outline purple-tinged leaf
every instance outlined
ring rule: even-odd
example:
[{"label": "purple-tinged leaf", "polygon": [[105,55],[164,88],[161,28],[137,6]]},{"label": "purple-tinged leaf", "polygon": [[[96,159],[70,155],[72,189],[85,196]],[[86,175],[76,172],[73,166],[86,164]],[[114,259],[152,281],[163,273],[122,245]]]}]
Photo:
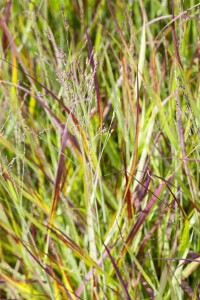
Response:
[{"label": "purple-tinged leaf", "polygon": [[[156,201],[158,197],[166,183],[164,182],[163,181],[157,189],[156,189],[151,198],[148,202],[144,210],[141,212],[137,221],[133,226],[125,242],[125,244],[127,245],[122,248],[122,253],[123,255],[126,251],[126,247],[127,246],[131,243],[133,239],[138,232],[138,231],[144,222],[151,209]],[[171,178],[172,174],[168,177],[168,179]]]},{"label": "purple-tinged leaf", "polygon": [[131,298],[128,291],[125,283],[114,260],[114,259],[111,254],[109,248],[104,244],[106,243],[103,243],[106,250],[111,261],[117,276],[119,280],[123,290],[125,297],[127,300],[131,300]]}]

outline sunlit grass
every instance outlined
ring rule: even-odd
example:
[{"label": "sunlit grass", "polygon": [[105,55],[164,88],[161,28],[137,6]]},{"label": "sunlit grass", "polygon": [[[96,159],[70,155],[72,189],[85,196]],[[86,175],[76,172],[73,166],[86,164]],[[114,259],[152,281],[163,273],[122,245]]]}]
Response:
[{"label": "sunlit grass", "polygon": [[199,276],[200,252],[199,199],[200,195],[199,160],[200,96],[199,80],[200,62],[199,31],[200,19],[198,3],[191,0],[183,5],[181,1],[109,1],[42,1],[29,2],[24,0],[4,3],[0,5],[0,37],[2,41],[0,51],[0,101],[1,105],[0,126],[0,284],[0,299],[165,299],[200,299]]}]

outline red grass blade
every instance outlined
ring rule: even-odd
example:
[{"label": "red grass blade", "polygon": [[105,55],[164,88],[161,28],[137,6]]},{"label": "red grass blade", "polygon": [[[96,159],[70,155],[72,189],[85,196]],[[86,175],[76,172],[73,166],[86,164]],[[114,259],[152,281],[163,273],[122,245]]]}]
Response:
[{"label": "red grass blade", "polygon": [[[157,220],[153,226],[145,236],[145,237],[142,242],[137,254],[136,258],[138,259],[140,258],[145,247],[150,238],[162,221],[164,216],[167,212],[167,210],[170,208],[165,208],[163,212],[162,212],[160,216]],[[171,206],[173,206],[174,200],[173,200],[171,204]]]},{"label": "red grass blade", "polygon": [[[162,190],[166,183],[164,182],[163,181],[157,189],[156,189],[151,198],[148,202],[145,209],[142,211],[137,221],[133,226],[125,242],[126,245],[129,245],[133,239],[144,222],[146,218],[154,204]],[[122,249],[122,253],[123,255],[126,251],[126,247],[125,245]],[[169,179],[172,175],[171,175],[167,178]]]},{"label": "red grass blade", "polygon": [[[174,46],[175,54],[176,59],[180,67],[183,69],[183,67],[180,57],[178,47],[178,42],[176,37],[175,26],[175,20],[172,24],[172,34]],[[173,20],[175,19],[174,10],[174,0],[172,0],[172,16]]]},{"label": "red grass blade", "polygon": [[111,261],[114,268],[117,276],[119,280],[121,285],[124,292],[125,297],[127,300],[131,300],[131,298],[129,294],[125,283],[114,260],[110,252],[108,247],[106,246],[104,242],[103,243],[105,248]]},{"label": "red grass blade", "polygon": [[[6,55],[6,51],[9,43],[9,40],[5,32],[6,31],[3,31],[2,38],[2,45],[4,56]],[[7,25],[9,20],[11,8],[12,2],[12,0],[9,0],[7,4],[6,14],[5,18],[5,22]]]},{"label": "red grass blade", "polygon": [[125,153],[124,146],[125,148],[124,143],[123,141],[122,146],[122,155],[124,166],[124,171],[126,183],[126,188],[128,187],[127,194],[126,192],[126,196],[125,200],[126,198],[127,208],[128,218],[131,219],[132,217],[132,211],[131,196],[130,187],[129,189],[128,184],[129,179],[127,173],[127,167],[125,154],[124,151]]},{"label": "red grass blade", "polygon": [[128,53],[130,54],[130,51],[128,46],[126,42],[122,31],[118,22],[117,21],[117,20],[111,5],[110,0],[107,0],[108,6],[112,17],[115,23],[117,30],[122,41]]},{"label": "red grass blade", "polygon": [[139,133],[139,128],[140,114],[139,97],[139,88],[138,71],[138,67],[137,70],[137,89],[137,93],[136,110],[136,123],[135,140],[135,144],[133,158],[130,174],[129,178],[128,183],[126,186],[126,188],[123,198],[124,196],[124,200],[125,199],[129,188],[133,177],[135,172],[137,162],[138,152]]},{"label": "red grass blade", "polygon": [[68,135],[67,136],[68,130],[67,131],[68,124],[68,120],[67,120],[62,138],[61,149],[59,157],[57,172],[55,184],[54,195],[49,219],[49,223],[51,224],[53,219],[53,216],[55,212],[57,205],[59,197],[60,189],[60,185],[63,171],[64,167],[64,153],[67,141]]},{"label": "red grass blade", "polygon": [[137,196],[135,200],[133,202],[134,208],[135,206],[135,211],[137,212],[139,207],[141,204],[143,200],[147,193],[148,189],[151,179],[151,175],[150,171],[148,171],[143,184],[142,183],[142,187],[138,193],[137,191]]}]

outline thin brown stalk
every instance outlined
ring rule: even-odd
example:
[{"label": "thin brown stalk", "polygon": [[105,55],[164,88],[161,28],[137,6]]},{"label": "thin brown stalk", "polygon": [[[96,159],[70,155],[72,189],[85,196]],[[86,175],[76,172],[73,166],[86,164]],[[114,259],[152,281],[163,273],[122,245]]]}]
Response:
[{"label": "thin brown stalk", "polygon": [[[177,118],[179,134],[180,143],[181,147],[182,155],[183,157],[187,157],[186,150],[186,148],[184,138],[184,132],[182,120],[181,113],[181,108],[179,95],[177,90],[176,92],[176,104]],[[194,194],[193,188],[192,186],[192,182],[190,176],[188,165],[188,161],[187,160],[183,160],[185,172],[188,180],[188,185],[189,183],[190,190],[193,200],[195,199]]]},{"label": "thin brown stalk", "polygon": [[[180,67],[183,69],[183,66],[180,58],[178,46],[178,42],[176,36],[175,26],[175,22],[173,22],[172,25],[172,34],[174,46],[175,54],[176,59]],[[174,0],[172,0],[172,16],[173,20],[175,19],[174,12]]]}]

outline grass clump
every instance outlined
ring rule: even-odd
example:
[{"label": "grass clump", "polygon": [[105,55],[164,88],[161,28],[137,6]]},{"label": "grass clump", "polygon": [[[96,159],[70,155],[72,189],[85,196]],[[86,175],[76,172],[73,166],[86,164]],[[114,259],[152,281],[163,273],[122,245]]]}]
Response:
[{"label": "grass clump", "polygon": [[105,1],[30,1],[11,1],[1,4],[0,17],[0,37],[2,41],[0,51],[0,102],[1,106],[0,127],[0,234],[0,299],[156,299],[200,299],[199,272],[200,257],[199,196],[199,155],[200,91],[199,82],[200,60],[200,26],[199,3],[191,0],[186,3],[179,1]]}]

